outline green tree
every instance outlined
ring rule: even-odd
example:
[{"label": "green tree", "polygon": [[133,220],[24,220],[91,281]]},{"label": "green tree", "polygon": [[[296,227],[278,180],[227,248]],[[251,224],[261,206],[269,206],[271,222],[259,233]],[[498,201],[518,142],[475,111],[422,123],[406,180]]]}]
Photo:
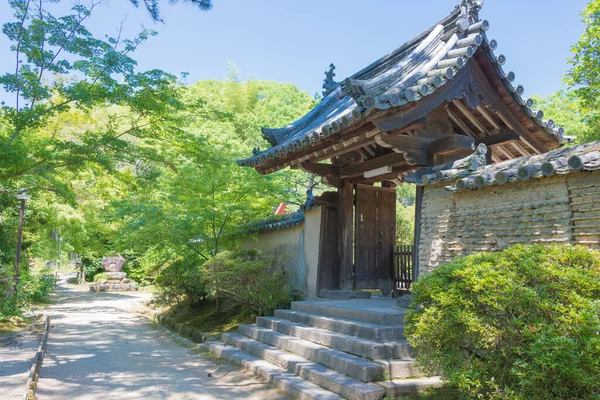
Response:
[{"label": "green tree", "polygon": [[113,211],[106,214],[119,231],[116,247],[122,253],[127,252],[137,260],[137,267],[148,276],[168,266],[171,270],[194,269],[221,251],[234,248],[244,225],[271,215],[273,207],[280,202],[303,203],[307,197],[302,183],[292,184],[296,180],[310,182],[310,178],[295,171],[262,176],[252,169],[239,167],[234,160],[250,155],[252,148],[265,144],[260,134],[260,126],[282,126],[306,112],[313,104],[313,99],[292,85],[260,81],[241,81],[234,67],[230,65],[230,77],[224,81],[202,81],[185,89],[182,98],[185,108],[178,117],[185,133],[176,140],[161,144],[161,149],[172,164],[146,165],[146,171],[133,176],[127,195],[112,204]]},{"label": "green tree", "polygon": [[[168,138],[177,133],[168,129],[169,115],[178,108],[179,87],[174,76],[158,70],[139,72],[135,70],[136,62],[130,55],[155,32],[145,30],[133,39],[108,38],[105,42],[93,37],[84,24],[98,3],[92,3],[88,8],[80,4],[73,6],[71,15],[57,17],[46,11],[46,2],[10,1],[15,19],[3,25],[3,33],[10,39],[15,62],[15,69],[0,76],[0,83],[6,92],[15,96],[12,104],[3,103],[0,113],[0,147],[4,151],[0,162],[0,190],[13,193],[20,188],[53,190],[65,195],[69,193],[69,184],[61,178],[62,171],[74,171],[91,164],[108,169],[114,168],[115,161],[134,163],[140,158],[157,156],[154,148],[141,146],[142,142]],[[99,105],[111,111],[102,123],[94,120],[90,113]]]},{"label": "green tree", "polygon": [[576,137],[576,143],[582,143],[600,139],[599,135],[589,128],[585,116],[585,112],[582,107],[582,102],[575,91],[571,90],[560,90],[544,98],[537,96],[531,96],[535,103],[535,108],[544,110],[545,118],[553,119],[557,125],[563,127],[566,135]]},{"label": "green tree", "polygon": [[575,92],[581,100],[582,111],[588,124],[592,132],[597,132],[599,127],[600,85],[600,49],[599,45],[600,39],[600,0],[592,0],[582,12],[583,21],[587,26],[578,43],[573,46],[572,50],[574,54],[570,61],[571,68],[567,75],[566,82],[570,85],[575,88]]},{"label": "green tree", "polygon": [[[160,0],[143,0],[143,5],[146,9],[153,20],[163,22],[163,21],[160,15],[160,8],[161,4]],[[212,7],[212,0],[169,0],[169,4],[177,4],[181,2],[192,5],[202,11],[209,11]],[[140,0],[129,0],[136,8],[140,6]]]}]

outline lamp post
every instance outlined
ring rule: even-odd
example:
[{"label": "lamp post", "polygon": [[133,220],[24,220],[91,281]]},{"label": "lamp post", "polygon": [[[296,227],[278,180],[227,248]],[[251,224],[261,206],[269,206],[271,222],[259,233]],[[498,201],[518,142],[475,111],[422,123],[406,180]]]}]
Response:
[{"label": "lamp post", "polygon": [[18,234],[18,238],[16,254],[16,259],[14,280],[15,284],[14,297],[17,298],[18,285],[19,281],[19,268],[21,248],[22,239],[22,235],[24,215],[25,205],[26,201],[32,197],[27,195],[25,191],[17,195],[17,199],[21,201]]}]

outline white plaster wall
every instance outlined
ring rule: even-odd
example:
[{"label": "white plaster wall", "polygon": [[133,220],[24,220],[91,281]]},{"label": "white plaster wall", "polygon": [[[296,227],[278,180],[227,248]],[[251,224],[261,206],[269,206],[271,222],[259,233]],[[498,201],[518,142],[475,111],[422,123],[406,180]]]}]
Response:
[{"label": "white plaster wall", "polygon": [[320,206],[307,211],[305,215],[304,229],[305,233],[304,238],[304,268],[303,268],[306,284],[304,293],[307,299],[313,299],[317,297],[317,282],[321,233],[322,207]]},{"label": "white plaster wall", "polygon": [[241,246],[244,249],[256,248],[266,254],[272,254],[282,258],[288,276],[290,286],[304,293],[306,299],[316,298],[317,292],[317,283],[319,252],[321,216],[321,207],[319,206],[306,212],[304,221],[295,227],[262,233],[255,236],[243,238]]}]

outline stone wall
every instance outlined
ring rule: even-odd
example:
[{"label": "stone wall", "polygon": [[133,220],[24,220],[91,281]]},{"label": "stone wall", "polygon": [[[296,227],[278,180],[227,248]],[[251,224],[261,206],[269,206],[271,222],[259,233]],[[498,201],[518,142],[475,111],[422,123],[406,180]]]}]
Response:
[{"label": "stone wall", "polygon": [[321,219],[321,205],[305,212],[305,221],[293,227],[261,233],[251,237],[246,237],[242,242],[242,249],[256,248],[267,254],[274,254],[284,260],[285,266],[289,279],[289,284],[294,288],[304,293],[306,299],[317,298],[317,283]]},{"label": "stone wall", "polygon": [[515,243],[579,243],[596,249],[600,247],[600,171],[590,171],[530,180],[497,186],[487,186],[481,189],[455,192],[447,191],[443,185],[425,186],[421,214],[421,230],[419,248],[419,274],[426,273],[457,256],[479,251],[498,251]]}]

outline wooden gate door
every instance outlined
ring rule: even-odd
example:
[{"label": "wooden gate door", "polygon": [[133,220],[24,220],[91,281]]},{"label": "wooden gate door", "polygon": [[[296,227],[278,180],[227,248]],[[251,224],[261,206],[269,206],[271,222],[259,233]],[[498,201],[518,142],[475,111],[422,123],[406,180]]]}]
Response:
[{"label": "wooden gate door", "polygon": [[354,285],[356,289],[374,289],[391,290],[394,286],[394,259],[396,216],[396,193],[395,189],[356,184],[355,230],[355,250]]}]

